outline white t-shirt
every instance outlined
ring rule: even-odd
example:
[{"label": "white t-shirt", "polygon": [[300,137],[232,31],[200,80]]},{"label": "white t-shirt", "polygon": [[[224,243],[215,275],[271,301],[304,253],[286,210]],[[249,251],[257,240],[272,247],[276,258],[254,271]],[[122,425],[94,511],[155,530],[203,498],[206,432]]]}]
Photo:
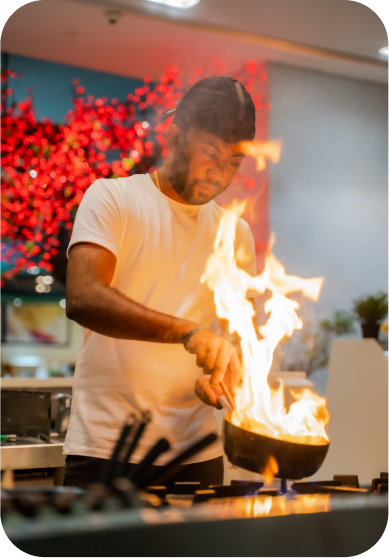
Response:
[{"label": "white t-shirt", "polygon": [[[131,177],[112,179],[98,179],[87,191],[78,210],[69,248],[79,242],[91,242],[105,247],[118,258],[111,286],[130,298],[154,310],[192,321],[209,328],[215,311],[212,291],[200,281],[207,259],[213,250],[213,243],[221,216],[225,210],[212,201],[202,206],[186,205],[170,199],[157,189],[149,175],[135,175]],[[172,449],[160,457],[155,464],[164,464],[195,441],[211,432],[218,432],[213,408],[202,403],[194,393],[195,381],[204,374],[196,364],[196,357],[186,352],[181,344],[166,344],[114,339],[85,328],[75,371],[71,417],[64,447],[65,454],[108,458],[128,414],[133,411],[150,410],[153,416],[130,462],[139,462],[147,451],[161,437],[168,438]],[[252,274],[256,274],[254,242],[248,224],[239,218],[237,230],[236,250],[242,245],[250,256],[241,266]],[[220,440],[187,461],[187,463],[204,461],[223,455]]]}]

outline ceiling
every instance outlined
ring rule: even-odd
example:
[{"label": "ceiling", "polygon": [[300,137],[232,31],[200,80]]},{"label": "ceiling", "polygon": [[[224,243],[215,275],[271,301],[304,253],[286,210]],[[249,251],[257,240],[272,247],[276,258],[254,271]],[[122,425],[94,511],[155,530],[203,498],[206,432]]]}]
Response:
[{"label": "ceiling", "polygon": [[[249,59],[275,61],[365,80],[387,83],[387,64],[378,57],[378,50],[389,43],[384,25],[375,13],[361,3],[345,0],[201,0],[199,4],[186,10],[169,8],[144,0],[40,0],[27,4],[14,13],[6,23],[2,37],[2,51],[123,75],[141,78],[146,75],[157,80],[168,65],[177,65],[183,70],[206,65],[216,59],[227,63],[226,71],[235,71]],[[116,24],[109,24],[104,12],[114,9],[123,13]]]}]

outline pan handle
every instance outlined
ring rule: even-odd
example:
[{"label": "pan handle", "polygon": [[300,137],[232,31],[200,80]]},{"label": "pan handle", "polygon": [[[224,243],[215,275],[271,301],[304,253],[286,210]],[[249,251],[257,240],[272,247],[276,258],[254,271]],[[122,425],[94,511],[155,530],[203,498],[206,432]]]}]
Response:
[{"label": "pan handle", "polygon": [[228,413],[231,413],[233,409],[232,408],[226,396],[224,394],[217,397],[218,401],[222,406],[224,410]]}]

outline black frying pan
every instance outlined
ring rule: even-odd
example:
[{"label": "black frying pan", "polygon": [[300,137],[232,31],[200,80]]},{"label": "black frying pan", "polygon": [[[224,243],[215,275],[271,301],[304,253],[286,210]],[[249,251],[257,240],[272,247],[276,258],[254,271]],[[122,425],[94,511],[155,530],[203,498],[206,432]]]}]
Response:
[{"label": "black frying pan", "polygon": [[320,468],[328,451],[329,443],[322,445],[313,445],[290,442],[268,437],[245,430],[230,423],[231,415],[229,414],[224,417],[222,434],[225,453],[232,464],[256,473],[263,473],[266,469],[270,456],[275,458],[279,471],[273,475],[277,478],[290,479],[299,479],[311,476]]}]

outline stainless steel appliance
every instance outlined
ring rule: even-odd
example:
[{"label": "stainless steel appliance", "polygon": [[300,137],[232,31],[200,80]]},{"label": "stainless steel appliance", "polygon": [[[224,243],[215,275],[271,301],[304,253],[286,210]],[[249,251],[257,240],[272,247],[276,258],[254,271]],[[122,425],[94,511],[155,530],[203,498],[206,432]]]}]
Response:
[{"label": "stainless steel appliance", "polygon": [[72,394],[56,393],[51,395],[51,426],[52,430],[59,433],[63,433],[67,431],[69,422],[71,408]]}]

